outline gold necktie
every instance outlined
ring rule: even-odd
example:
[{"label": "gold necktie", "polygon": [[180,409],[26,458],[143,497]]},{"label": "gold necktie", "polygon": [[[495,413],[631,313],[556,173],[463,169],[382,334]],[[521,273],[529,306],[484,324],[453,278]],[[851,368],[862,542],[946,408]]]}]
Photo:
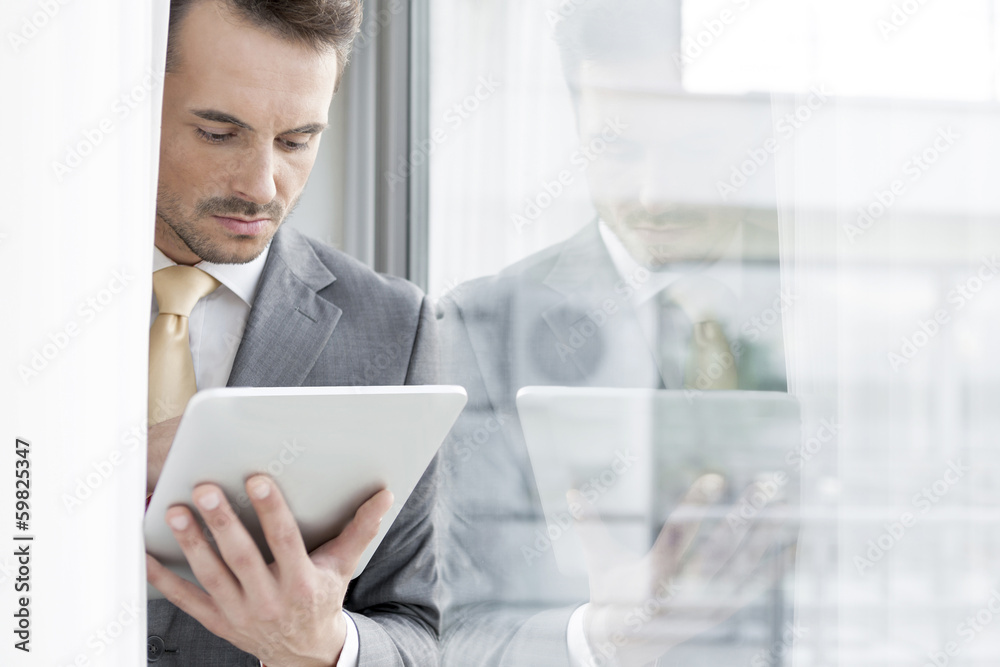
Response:
[{"label": "gold necktie", "polygon": [[717,321],[701,321],[694,326],[688,364],[685,375],[685,387],[700,390],[734,390],[738,388],[738,378],[735,358],[722,328]]},{"label": "gold necktie", "polygon": [[153,289],[158,303],[159,313],[150,329],[148,420],[149,426],[182,415],[189,400],[197,390],[194,368],[189,339],[189,316],[197,302],[217,289],[221,283],[205,272],[194,267],[177,265],[153,273]]}]

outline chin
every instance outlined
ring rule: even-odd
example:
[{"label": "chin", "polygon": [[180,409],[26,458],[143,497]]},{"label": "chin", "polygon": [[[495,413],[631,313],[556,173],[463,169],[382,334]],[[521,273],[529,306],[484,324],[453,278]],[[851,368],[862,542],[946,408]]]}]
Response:
[{"label": "chin", "polygon": [[193,249],[195,253],[204,260],[216,264],[244,264],[254,260],[265,250],[273,235],[269,235],[266,239],[251,237],[231,237],[219,240],[203,247]]}]

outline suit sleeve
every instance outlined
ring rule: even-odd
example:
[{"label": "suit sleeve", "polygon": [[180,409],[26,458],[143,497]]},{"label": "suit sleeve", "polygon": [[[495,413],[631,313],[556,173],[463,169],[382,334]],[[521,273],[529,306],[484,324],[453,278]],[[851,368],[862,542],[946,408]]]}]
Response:
[{"label": "suit sleeve", "polygon": [[[364,572],[351,585],[344,603],[359,631],[359,667],[394,665],[420,667],[439,665],[440,613],[437,538],[432,514],[436,505],[438,470],[436,457],[423,475]],[[438,344],[434,313],[425,296],[415,326],[414,340],[406,371],[405,384],[431,384],[437,382]]]},{"label": "suit sleeve", "polygon": [[[504,360],[493,357],[504,354],[507,338],[502,325],[503,309],[483,320],[464,311],[454,299],[446,298],[439,303],[443,382],[465,386],[470,400],[442,451],[441,521],[441,568],[447,591],[442,643],[442,663],[447,667],[570,667],[566,638],[569,619],[576,606],[557,596],[549,597],[551,582],[559,577],[551,551],[526,560],[520,547],[533,544],[537,530],[545,526],[533,489],[534,482],[526,452],[516,434],[521,432],[515,407],[502,379]],[[480,345],[490,358],[482,356],[473,343],[473,330]]]},{"label": "suit sleeve", "polygon": [[425,296],[422,302],[409,365],[405,381],[406,385],[427,385],[438,384],[440,380],[441,363],[440,352],[440,339],[438,333],[436,315],[428,297]]}]

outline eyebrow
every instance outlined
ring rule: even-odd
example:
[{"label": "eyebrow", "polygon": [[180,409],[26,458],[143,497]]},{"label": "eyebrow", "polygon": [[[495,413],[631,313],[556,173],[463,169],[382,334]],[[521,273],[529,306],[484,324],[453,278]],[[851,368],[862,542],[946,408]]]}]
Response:
[{"label": "eyebrow", "polygon": [[[245,130],[254,131],[250,125],[229,114],[220,111],[208,109],[198,109],[190,111],[192,114],[204,120],[233,125]],[[317,134],[323,131],[327,127],[327,123],[312,123],[282,132],[281,135],[290,134]]]}]

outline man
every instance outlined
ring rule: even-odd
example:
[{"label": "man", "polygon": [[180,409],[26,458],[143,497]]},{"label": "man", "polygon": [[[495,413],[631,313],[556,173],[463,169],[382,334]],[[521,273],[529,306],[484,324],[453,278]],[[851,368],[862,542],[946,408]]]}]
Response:
[{"label": "man", "polygon": [[[780,322],[755,326],[756,315],[772,307],[779,294],[775,218],[760,194],[767,177],[726,203],[716,195],[716,182],[770,131],[770,110],[700,108],[681,96],[676,56],[680,27],[680,3],[644,0],[594,0],[578,5],[556,29],[582,146],[600,138],[608,148],[586,169],[587,181],[598,218],[568,240],[522,260],[496,275],[459,286],[439,304],[448,380],[467,386],[470,402],[442,455],[448,540],[442,551],[448,600],[444,644],[446,665],[643,665],[659,659],[670,665],[748,665],[755,652],[771,637],[767,624],[742,611],[772,586],[777,575],[757,569],[779,535],[761,519],[743,533],[723,531],[715,542],[696,544],[697,522],[669,519],[648,555],[624,556],[600,524],[577,524],[588,566],[588,577],[569,577],[559,569],[543,515],[514,401],[519,388],[532,385],[701,390],[722,389],[786,390]],[[691,489],[675,516],[700,515],[721,497],[717,479],[707,475]],[[728,570],[720,564],[710,589],[703,589],[689,566],[717,559],[740,565]],[[607,136],[611,122],[621,134]]]},{"label": "man", "polygon": [[[149,491],[154,487],[181,413],[194,390],[217,386],[295,386],[425,384],[435,381],[436,342],[432,312],[417,288],[401,280],[379,276],[351,258],[281,225],[302,192],[314,162],[330,104],[360,22],[360,4],[355,0],[172,0],[155,230],[153,323],[151,327]],[[436,591],[434,538],[429,513],[433,500],[435,474],[429,469],[363,574],[352,582],[353,569],[393,499],[386,490],[364,503],[342,534],[309,555],[275,481],[261,475],[248,479],[246,488],[276,561],[267,565],[218,487],[207,483],[194,489],[193,502],[207,523],[222,558],[215,554],[187,507],[171,507],[166,517],[204,591],[181,579],[147,555],[148,579],[167,599],[149,602],[149,661],[170,665],[352,666],[436,664],[439,614]],[[393,358],[388,365],[370,363],[377,356]]]}]

